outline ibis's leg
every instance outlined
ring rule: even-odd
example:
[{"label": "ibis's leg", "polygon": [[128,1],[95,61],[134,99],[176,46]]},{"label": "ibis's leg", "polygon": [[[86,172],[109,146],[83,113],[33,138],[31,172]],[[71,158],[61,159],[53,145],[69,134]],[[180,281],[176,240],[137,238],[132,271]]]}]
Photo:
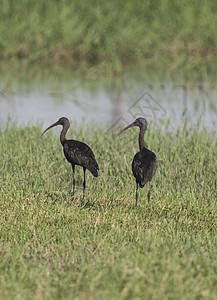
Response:
[{"label": "ibis's leg", "polygon": [[75,165],[72,165],[73,175],[73,195],[74,197],[75,187]]},{"label": "ibis's leg", "polygon": [[85,175],[86,169],[87,168],[83,167],[84,175],[83,188],[83,198],[84,200],[85,192],[86,184],[86,180]]},{"label": "ibis's leg", "polygon": [[138,183],[136,183],[136,205],[137,207],[138,195]]},{"label": "ibis's leg", "polygon": [[151,185],[151,181],[149,181],[149,185],[148,194],[148,204],[150,201],[150,197]]}]

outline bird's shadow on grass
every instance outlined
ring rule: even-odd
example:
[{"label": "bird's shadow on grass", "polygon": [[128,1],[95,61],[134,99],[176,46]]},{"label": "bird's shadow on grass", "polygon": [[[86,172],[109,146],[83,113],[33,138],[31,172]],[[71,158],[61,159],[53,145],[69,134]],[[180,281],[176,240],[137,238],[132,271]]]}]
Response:
[{"label": "bird's shadow on grass", "polygon": [[144,209],[147,209],[145,204],[145,207],[140,205],[139,205],[136,207],[134,203],[125,202],[125,201],[117,199],[112,199],[114,200],[109,200],[108,202],[104,202],[102,203],[99,201],[88,200],[84,201],[82,205],[80,205],[81,209],[95,210],[100,211],[112,210],[119,209],[128,210],[138,212],[144,211]]},{"label": "bird's shadow on grass", "polygon": [[90,196],[86,195],[87,196],[83,199],[82,195],[74,195],[74,196],[67,193],[64,193],[56,191],[57,192],[48,192],[46,193],[48,198],[50,199],[53,204],[62,204],[68,207],[76,207],[82,210],[92,210],[103,211],[117,209],[132,210],[136,212],[140,212],[146,210],[150,210],[150,203],[148,206],[148,203],[144,205],[139,203],[137,207],[136,208],[134,201],[129,202],[122,199],[113,199],[109,200],[106,202],[102,202],[98,199],[94,199]]},{"label": "bird's shadow on grass", "polygon": [[56,191],[52,192],[46,192],[46,196],[48,200],[49,198],[53,204],[58,203],[67,203],[69,204],[73,202],[73,196],[69,196],[68,194]]},{"label": "bird's shadow on grass", "polygon": [[53,204],[62,204],[68,207],[79,207],[83,209],[88,208],[92,208],[96,206],[96,204],[94,201],[90,200],[82,199],[82,196],[78,195],[73,195],[69,193],[65,193],[56,191],[52,192],[46,192],[46,196],[52,203]]}]

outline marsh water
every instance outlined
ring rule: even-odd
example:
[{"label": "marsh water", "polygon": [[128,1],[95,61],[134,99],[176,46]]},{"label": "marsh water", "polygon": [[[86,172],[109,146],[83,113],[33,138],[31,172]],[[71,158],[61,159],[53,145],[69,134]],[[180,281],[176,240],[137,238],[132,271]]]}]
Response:
[{"label": "marsh water", "polygon": [[203,86],[195,85],[191,87],[183,87],[182,85],[164,84],[149,85],[140,83],[131,83],[127,85],[122,89],[113,87],[107,88],[100,86],[93,89],[89,87],[74,87],[70,83],[55,85],[42,84],[35,86],[14,86],[11,90],[3,89],[0,94],[0,126],[4,127],[8,120],[15,121],[20,125],[39,124],[45,127],[58,120],[60,116],[65,116],[78,125],[83,124],[88,126],[89,124],[115,126],[121,126],[133,121],[137,116],[144,116],[148,121],[157,124],[169,120],[169,125],[171,129],[176,129],[184,123],[184,126],[195,125],[200,121],[200,126],[207,128],[210,131],[216,130],[217,110],[217,88],[204,84]]}]

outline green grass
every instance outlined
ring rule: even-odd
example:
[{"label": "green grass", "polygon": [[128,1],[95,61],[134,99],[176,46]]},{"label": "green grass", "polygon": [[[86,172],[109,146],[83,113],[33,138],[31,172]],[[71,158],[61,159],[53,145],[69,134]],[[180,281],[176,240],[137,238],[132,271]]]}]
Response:
[{"label": "green grass", "polygon": [[42,76],[55,78],[63,76],[70,71],[77,71],[80,75],[92,78],[113,77],[119,77],[126,73],[140,75],[147,78],[160,78],[164,80],[173,79],[180,80],[206,80],[210,77],[216,78],[216,51],[217,39],[216,34],[217,20],[216,16],[217,6],[215,0],[199,1],[190,0],[170,1],[166,0],[146,1],[137,1],[136,5],[131,0],[109,1],[101,1],[85,0],[81,1],[59,0],[46,1],[41,0],[35,1],[22,0],[16,1],[1,0],[0,9],[0,56],[1,70],[3,74],[8,73],[18,76],[32,69],[32,80],[40,74]]},{"label": "green grass", "polygon": [[105,128],[99,128],[92,131],[79,127],[69,131],[68,138],[72,137],[88,143],[94,152],[100,167],[100,174],[97,179],[87,172],[87,193],[84,206],[80,206],[82,194],[82,168],[76,167],[77,189],[75,199],[71,202],[72,172],[70,165],[64,158],[58,136],[49,131],[42,139],[40,126],[18,127],[10,123],[0,135],[0,190],[1,195],[0,206],[0,289],[1,299],[216,299],[216,275],[217,270],[216,249],[216,164],[217,160],[216,133],[211,134],[194,126],[187,131],[181,128],[177,132],[168,133],[165,127],[153,128],[150,124],[145,139],[150,149],[154,151],[160,161],[151,192],[151,203],[147,205],[147,186],[139,190],[139,204],[135,209],[135,183],[131,170],[131,163],[133,156],[138,150],[138,130],[133,129],[114,142],[112,132],[107,132]]}]

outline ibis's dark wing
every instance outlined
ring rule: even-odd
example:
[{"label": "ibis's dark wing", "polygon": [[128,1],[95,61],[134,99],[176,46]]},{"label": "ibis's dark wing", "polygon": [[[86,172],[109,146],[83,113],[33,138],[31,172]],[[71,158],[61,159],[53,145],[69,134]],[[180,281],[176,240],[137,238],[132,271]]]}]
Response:
[{"label": "ibis's dark wing", "polygon": [[66,158],[71,164],[78,165],[85,167],[87,169],[96,177],[98,176],[98,172],[99,168],[97,163],[93,152],[90,147],[86,144],[82,142],[74,140],[67,140],[64,144],[63,148],[64,152]]},{"label": "ibis's dark wing", "polygon": [[156,155],[151,151],[146,148],[137,153],[134,157],[132,164],[132,170],[137,182],[139,183],[140,187],[143,187],[147,182],[151,181],[152,177],[155,175],[157,167],[157,162]]}]

